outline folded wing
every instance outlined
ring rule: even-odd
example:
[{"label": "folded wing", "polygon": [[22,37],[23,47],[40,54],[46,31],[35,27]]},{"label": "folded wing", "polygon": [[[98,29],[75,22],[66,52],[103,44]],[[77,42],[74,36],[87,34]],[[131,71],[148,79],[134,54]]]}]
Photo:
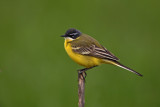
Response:
[{"label": "folded wing", "polygon": [[74,46],[76,45],[72,46],[72,50],[76,53],[83,55],[91,56],[103,59],[111,60],[118,61],[116,60],[120,60],[105,48],[103,46],[99,47],[93,44],[89,46],[84,46],[84,45],[80,47],[81,46]]}]

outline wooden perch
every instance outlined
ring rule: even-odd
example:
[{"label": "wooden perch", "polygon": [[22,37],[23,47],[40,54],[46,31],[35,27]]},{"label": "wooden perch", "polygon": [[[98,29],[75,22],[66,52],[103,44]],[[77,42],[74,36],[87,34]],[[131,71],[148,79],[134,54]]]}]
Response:
[{"label": "wooden perch", "polygon": [[78,103],[79,107],[84,107],[85,101],[85,94],[84,96],[85,92],[85,79],[83,73],[80,73],[80,71],[78,71],[78,90],[79,102]]}]

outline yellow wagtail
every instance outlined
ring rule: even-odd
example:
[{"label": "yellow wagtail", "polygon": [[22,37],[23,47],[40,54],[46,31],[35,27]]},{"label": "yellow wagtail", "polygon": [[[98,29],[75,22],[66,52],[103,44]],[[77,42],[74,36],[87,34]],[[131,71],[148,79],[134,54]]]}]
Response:
[{"label": "yellow wagtail", "polygon": [[80,31],[73,28],[66,31],[65,35],[60,36],[65,38],[65,41],[64,46],[67,53],[71,58],[73,60],[80,65],[84,66],[85,68],[80,70],[81,72],[86,74],[86,72],[85,71],[92,68],[104,63],[105,64],[112,64],[127,70],[132,72],[140,76],[142,76],[141,74],[125,66],[118,62],[119,59],[110,52],[104,47],[100,44],[99,43],[97,40],[86,34],[81,33]]}]

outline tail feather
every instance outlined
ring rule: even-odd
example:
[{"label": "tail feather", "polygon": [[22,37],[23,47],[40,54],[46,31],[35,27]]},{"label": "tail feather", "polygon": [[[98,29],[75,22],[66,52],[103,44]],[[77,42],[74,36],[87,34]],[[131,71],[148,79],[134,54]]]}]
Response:
[{"label": "tail feather", "polygon": [[115,64],[117,66],[127,70],[136,74],[139,76],[143,76],[143,75],[135,71],[134,70],[127,67],[123,65],[116,61]]}]

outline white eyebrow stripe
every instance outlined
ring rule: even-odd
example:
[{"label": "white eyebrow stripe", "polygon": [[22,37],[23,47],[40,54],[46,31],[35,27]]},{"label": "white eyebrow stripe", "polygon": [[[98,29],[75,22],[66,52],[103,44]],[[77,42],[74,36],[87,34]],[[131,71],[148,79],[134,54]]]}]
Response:
[{"label": "white eyebrow stripe", "polygon": [[75,35],[79,33],[71,33],[73,34],[68,34],[71,35]]}]

